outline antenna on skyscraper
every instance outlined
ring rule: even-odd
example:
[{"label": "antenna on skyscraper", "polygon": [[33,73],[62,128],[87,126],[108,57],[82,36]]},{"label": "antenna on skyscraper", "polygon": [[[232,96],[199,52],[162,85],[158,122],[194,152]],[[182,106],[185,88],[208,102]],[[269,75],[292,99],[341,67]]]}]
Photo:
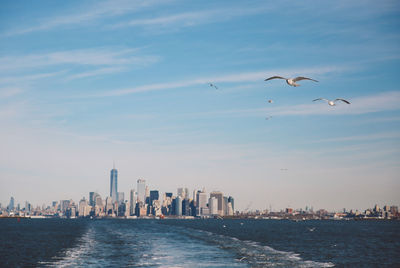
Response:
[{"label": "antenna on skyscraper", "polygon": [[115,160],[113,160],[113,169],[115,169]]}]

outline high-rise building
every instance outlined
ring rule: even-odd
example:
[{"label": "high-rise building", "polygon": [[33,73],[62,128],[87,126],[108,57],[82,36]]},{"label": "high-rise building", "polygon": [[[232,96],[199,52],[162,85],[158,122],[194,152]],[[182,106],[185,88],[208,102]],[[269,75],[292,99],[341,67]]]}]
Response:
[{"label": "high-rise building", "polygon": [[137,180],[137,196],[138,200],[144,203],[146,200],[146,181],[144,179],[141,179]]},{"label": "high-rise building", "polygon": [[124,192],[118,192],[118,196],[117,194],[118,198],[118,204],[123,204],[125,200],[124,196]]},{"label": "high-rise building", "polygon": [[175,200],[175,214],[178,216],[182,216],[182,198],[179,196],[177,196]]},{"label": "high-rise building", "polygon": [[112,202],[118,202],[118,187],[117,189],[118,181],[118,172],[116,168],[115,170],[115,165],[111,171],[110,178],[110,197],[112,198]]},{"label": "high-rise building", "polygon": [[232,210],[234,211],[234,198],[231,196],[228,197],[228,202],[231,203]]},{"label": "high-rise building", "polygon": [[228,197],[224,196],[223,199],[223,211],[222,215],[228,215],[229,210],[228,206],[229,207]]},{"label": "high-rise building", "polygon": [[210,198],[213,197],[215,197],[217,199],[218,203],[218,214],[222,216],[224,215],[224,206],[223,202],[224,198],[223,197],[223,193],[218,191],[215,191],[210,193]]},{"label": "high-rise building", "polygon": [[15,204],[14,206],[14,204],[15,200],[14,202],[14,197],[11,197],[10,200],[10,202],[8,207],[9,211],[15,210],[14,209]]},{"label": "high-rise building", "polygon": [[181,196],[183,200],[184,199],[188,199],[189,197],[189,192],[188,188],[178,188],[177,191],[177,196]]},{"label": "high-rise building", "polygon": [[159,191],[157,190],[154,190],[150,191],[150,196],[149,205],[153,206],[151,205],[153,205],[153,201],[158,200],[159,200]]},{"label": "high-rise building", "polygon": [[202,211],[205,209],[208,209],[207,204],[208,199],[207,196],[207,192],[206,194],[205,189],[202,190],[204,191],[198,191],[196,196],[197,196],[197,215],[203,215]]},{"label": "high-rise building", "polygon": [[209,203],[210,215],[214,216],[217,215],[218,215],[218,202],[217,198],[213,197],[210,197],[209,199]]},{"label": "high-rise building", "polygon": [[130,214],[131,216],[135,214],[136,200],[136,196],[135,189],[132,189],[130,192],[130,205],[129,203],[130,210]]}]

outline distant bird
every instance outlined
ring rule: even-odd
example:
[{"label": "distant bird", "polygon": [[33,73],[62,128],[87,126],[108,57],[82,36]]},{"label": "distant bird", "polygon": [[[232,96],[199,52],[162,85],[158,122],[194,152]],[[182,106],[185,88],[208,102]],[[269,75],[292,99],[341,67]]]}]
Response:
[{"label": "distant bird", "polygon": [[282,79],[286,80],[287,84],[291,86],[297,87],[301,85],[295,83],[298,81],[303,80],[310,80],[315,82],[319,82],[318,81],[310,78],[304,77],[289,78],[285,78],[280,76],[273,76],[264,80],[265,81],[266,81],[274,79]]},{"label": "distant bird", "polygon": [[319,98],[312,101],[314,101],[323,100],[327,102],[330,106],[336,106],[335,102],[340,101],[344,102],[348,104],[350,104],[350,102],[344,99],[342,99],[338,98],[332,101],[333,100],[329,100],[324,98]]},{"label": "distant bird", "polygon": [[268,103],[273,103],[274,101],[270,99],[269,101],[268,99]]},{"label": "distant bird", "polygon": [[238,260],[241,261],[247,258],[245,257],[243,257]]},{"label": "distant bird", "polygon": [[309,231],[312,232],[317,228],[314,227],[312,228],[308,228]]},{"label": "distant bird", "polygon": [[209,87],[213,87],[218,90],[218,88],[215,84],[211,83],[207,83],[211,86]]},{"label": "distant bird", "polygon": [[272,116],[268,116],[264,119],[267,120],[268,120],[272,118]]},{"label": "distant bird", "polygon": [[243,225],[243,222],[241,222],[240,225]]},{"label": "distant bird", "polygon": [[285,168],[282,168],[279,170],[283,171],[287,171],[289,169]]},{"label": "distant bird", "polygon": [[226,225],[223,225],[223,228],[226,228]]}]

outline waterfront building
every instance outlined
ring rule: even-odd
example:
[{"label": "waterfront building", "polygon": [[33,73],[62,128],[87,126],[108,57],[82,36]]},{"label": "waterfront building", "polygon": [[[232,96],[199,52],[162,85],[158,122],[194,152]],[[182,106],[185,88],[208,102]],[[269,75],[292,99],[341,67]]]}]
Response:
[{"label": "waterfront building", "polygon": [[228,202],[231,203],[232,210],[235,211],[234,208],[234,198],[231,196],[228,197]]},{"label": "waterfront building", "polygon": [[110,178],[110,197],[112,198],[113,202],[118,202],[118,172],[116,168],[115,170],[115,165],[111,171]]},{"label": "waterfront building", "polygon": [[207,204],[208,199],[207,196],[207,192],[206,194],[205,189],[201,190],[203,191],[198,191],[196,197],[197,195],[197,205],[196,210],[197,208],[197,212],[196,214],[201,216],[202,214],[202,210],[204,209],[208,209]]},{"label": "waterfront building", "polygon": [[14,204],[15,200],[14,202],[14,197],[12,197],[11,196],[10,201],[8,208],[8,211],[13,211],[14,209]]},{"label": "waterfront building", "polygon": [[118,195],[118,204],[120,204],[124,203],[125,199],[124,196],[124,192],[118,192],[117,197]]},{"label": "waterfront building", "polygon": [[225,197],[224,195],[223,200],[223,211],[222,215],[228,215],[228,209],[229,211],[228,206],[228,197]]},{"label": "waterfront building", "polygon": [[214,216],[218,215],[218,201],[216,197],[210,197],[209,199],[209,203],[210,215]]},{"label": "waterfront building", "polygon": [[60,210],[64,213],[65,213],[67,209],[70,205],[70,200],[61,200],[60,203]]},{"label": "waterfront building", "polygon": [[112,198],[108,196],[107,198],[106,196],[105,204],[106,202],[105,207],[105,214],[108,215],[112,215],[114,210],[113,202]]},{"label": "waterfront building", "polygon": [[210,193],[210,197],[215,197],[218,201],[218,215],[223,216],[224,214],[224,206],[223,201],[224,203],[223,193],[219,191],[215,191]]},{"label": "waterfront building", "polygon": [[179,196],[183,199],[188,199],[189,197],[189,192],[188,188],[178,188],[177,191],[177,196]]},{"label": "waterfront building", "polygon": [[182,215],[187,216],[191,216],[192,214],[190,206],[191,200],[187,199],[183,199],[185,200],[182,200]]},{"label": "waterfront building", "polygon": [[146,181],[143,179],[138,179],[137,182],[137,197],[138,201],[145,202],[146,200]]},{"label": "waterfront building", "polygon": [[135,213],[136,200],[136,196],[135,189],[131,189],[130,194],[130,202],[129,206],[130,208],[129,213],[130,211],[130,216],[133,216]]},{"label": "waterfront building", "polygon": [[182,198],[181,196],[177,196],[175,199],[175,215],[180,216],[182,216]]},{"label": "waterfront building", "polygon": [[152,190],[151,192],[150,190],[149,200],[149,204],[152,205],[153,205],[153,201],[157,200],[158,202],[159,198],[159,191],[157,190]]}]

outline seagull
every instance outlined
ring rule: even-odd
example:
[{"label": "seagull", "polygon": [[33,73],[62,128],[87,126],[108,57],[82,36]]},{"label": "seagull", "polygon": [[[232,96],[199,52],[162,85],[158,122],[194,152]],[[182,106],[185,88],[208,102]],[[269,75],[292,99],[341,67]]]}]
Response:
[{"label": "seagull", "polygon": [[238,260],[241,261],[247,258],[245,257],[243,257]]},{"label": "seagull", "polygon": [[215,84],[211,83],[207,83],[211,86],[209,87],[214,87],[215,89],[219,89],[218,88]]},{"label": "seagull", "polygon": [[223,225],[223,228],[226,228],[226,225]]},{"label": "seagull", "polygon": [[243,222],[241,222],[240,225],[243,225]]},{"label": "seagull", "polygon": [[323,100],[327,102],[330,106],[336,106],[335,102],[340,101],[344,102],[348,104],[350,104],[350,102],[344,99],[338,98],[332,101],[333,100],[329,100],[324,98],[319,98],[312,101],[314,101]]},{"label": "seagull", "polygon": [[315,82],[319,82],[318,81],[310,78],[304,77],[289,78],[285,78],[280,76],[273,76],[264,80],[265,81],[266,81],[274,79],[282,79],[286,80],[287,84],[295,87],[299,86],[301,85],[295,83],[298,81],[303,80],[310,80]]},{"label": "seagull", "polygon": [[274,101],[270,99],[269,101],[268,99],[268,103],[273,103]]},{"label": "seagull", "polygon": [[311,228],[308,228],[309,231],[312,232],[315,230],[315,227]]}]

